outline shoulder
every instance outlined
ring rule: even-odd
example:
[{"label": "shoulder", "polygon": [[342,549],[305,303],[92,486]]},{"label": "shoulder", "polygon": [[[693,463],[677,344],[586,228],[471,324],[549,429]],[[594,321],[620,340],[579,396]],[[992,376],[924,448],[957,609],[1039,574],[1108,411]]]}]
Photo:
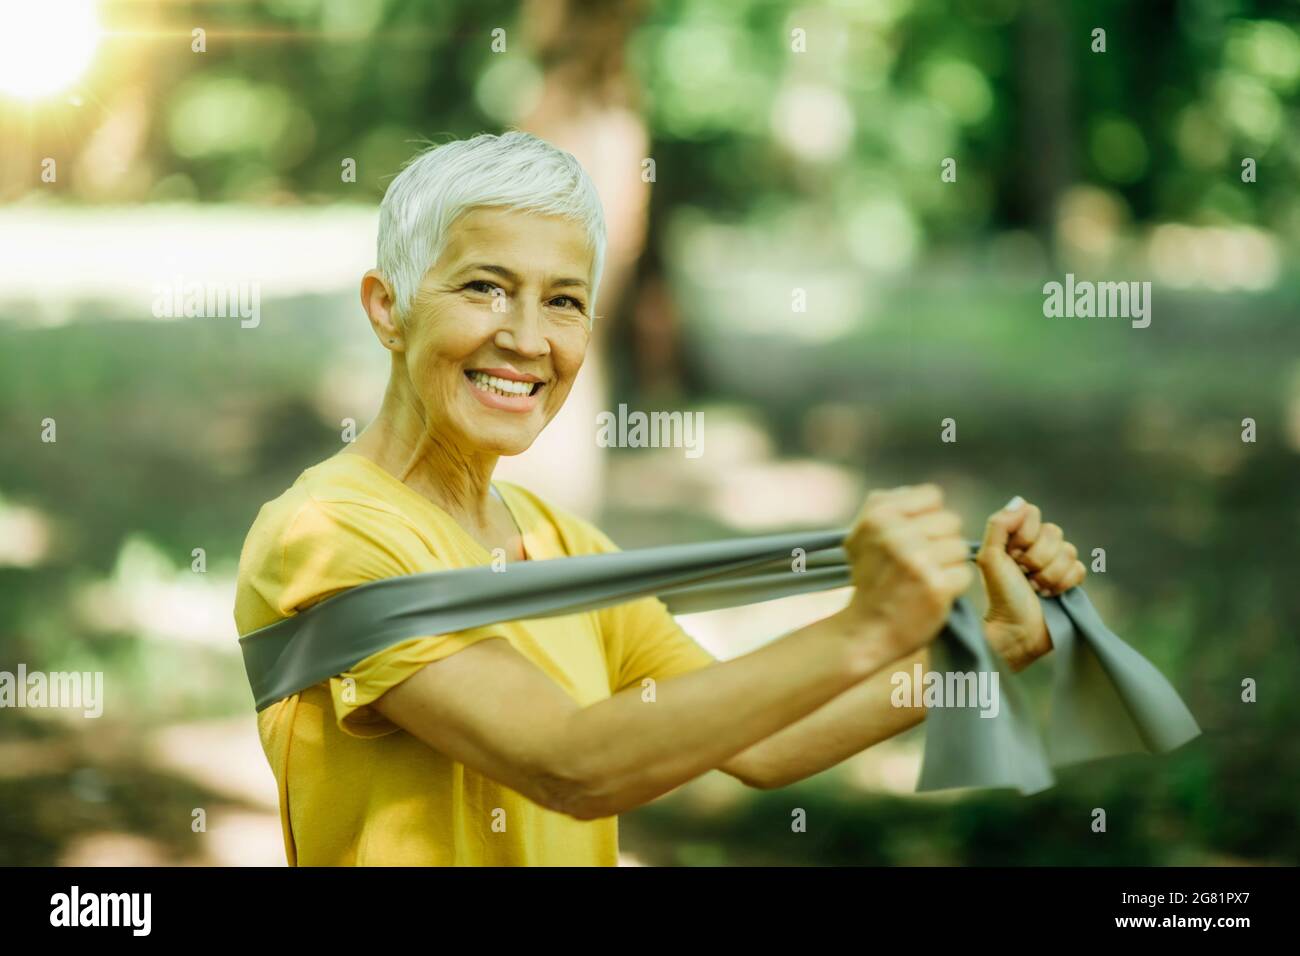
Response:
[{"label": "shoulder", "polygon": [[236,593],[236,619],[241,633],[292,613],[341,590],[369,581],[432,570],[436,561],[424,537],[397,507],[360,485],[351,483],[347,474],[325,462],[304,471],[290,488],[260,508],[241,550]]},{"label": "shoulder", "polygon": [[530,523],[540,522],[554,531],[561,549],[570,556],[610,552],[620,550],[611,538],[598,528],[594,523],[548,501],[520,485],[506,481],[496,481],[497,486],[511,496],[512,502],[521,506],[526,512]]},{"label": "shoulder", "polygon": [[276,560],[287,564],[310,556],[318,568],[325,562],[348,559],[361,568],[367,554],[390,552],[399,560],[420,537],[416,528],[400,508],[335,459],[329,459],[304,471],[289,489],[262,506],[248,534],[240,561],[257,564]]}]

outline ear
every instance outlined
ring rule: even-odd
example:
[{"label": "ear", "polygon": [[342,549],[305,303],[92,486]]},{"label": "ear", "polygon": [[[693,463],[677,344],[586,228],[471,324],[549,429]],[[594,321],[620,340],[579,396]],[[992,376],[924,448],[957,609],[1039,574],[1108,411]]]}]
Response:
[{"label": "ear", "polygon": [[404,351],[405,341],[404,330],[397,318],[395,296],[391,286],[382,273],[373,268],[363,275],[360,291],[361,301],[376,335],[383,346],[393,352]]}]

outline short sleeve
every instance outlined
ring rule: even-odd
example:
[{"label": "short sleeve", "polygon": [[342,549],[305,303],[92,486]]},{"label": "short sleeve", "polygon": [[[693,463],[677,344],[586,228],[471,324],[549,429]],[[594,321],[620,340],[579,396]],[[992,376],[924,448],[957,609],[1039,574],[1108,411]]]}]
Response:
[{"label": "short sleeve", "polygon": [[[340,591],[376,580],[445,569],[421,535],[398,514],[355,503],[333,503],[311,499],[298,510],[283,539],[280,601],[284,615],[300,611]],[[451,655],[480,640],[500,636],[500,628],[482,627],[459,632],[411,639],[385,648],[328,681],[338,728],[355,737],[378,737],[400,729],[371,707],[380,696],[427,665]]]},{"label": "short sleeve", "polygon": [[451,634],[413,639],[393,645],[365,659],[349,670],[330,679],[330,691],[338,726],[344,732],[357,737],[378,737],[401,729],[376,711],[372,705],[382,695],[415,674],[425,666],[448,657],[481,640],[503,636],[501,629],[482,627]]},{"label": "short sleeve", "polygon": [[[715,658],[683,629],[658,597],[649,596],[600,610],[597,614],[609,669],[611,694],[640,684],[647,679],[661,680],[715,664]],[[586,553],[609,553],[621,550],[609,537],[590,523],[574,518],[579,551]]]},{"label": "short sleeve", "polygon": [[645,598],[599,611],[601,630],[611,671],[611,693],[640,684],[647,679],[661,680],[703,668],[715,662],[715,658],[692,638],[677,622],[662,601],[655,597]]}]

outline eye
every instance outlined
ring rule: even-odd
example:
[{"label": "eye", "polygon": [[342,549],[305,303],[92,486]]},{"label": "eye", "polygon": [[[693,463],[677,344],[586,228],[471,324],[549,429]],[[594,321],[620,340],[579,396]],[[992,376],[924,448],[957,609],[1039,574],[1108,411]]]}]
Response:
[{"label": "eye", "polygon": [[550,300],[552,304],[561,303],[567,303],[559,307],[563,308],[571,308],[575,309],[579,312],[584,312],[585,306],[583,302],[571,296],[565,295],[558,296]]},{"label": "eye", "polygon": [[499,290],[504,293],[503,289],[494,283],[487,280],[478,279],[469,281],[463,288],[490,295],[494,294],[494,290]]}]

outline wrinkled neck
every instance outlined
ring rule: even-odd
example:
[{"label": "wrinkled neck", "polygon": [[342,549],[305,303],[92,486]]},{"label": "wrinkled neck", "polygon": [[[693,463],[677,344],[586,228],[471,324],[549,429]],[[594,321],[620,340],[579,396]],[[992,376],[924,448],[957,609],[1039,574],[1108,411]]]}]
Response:
[{"label": "wrinkled neck", "polygon": [[433,427],[403,368],[399,374],[395,362],[394,374],[390,379],[379,414],[357,440],[353,449],[370,457],[408,486],[452,514],[482,526],[488,523],[492,476],[499,456],[467,448]]}]

